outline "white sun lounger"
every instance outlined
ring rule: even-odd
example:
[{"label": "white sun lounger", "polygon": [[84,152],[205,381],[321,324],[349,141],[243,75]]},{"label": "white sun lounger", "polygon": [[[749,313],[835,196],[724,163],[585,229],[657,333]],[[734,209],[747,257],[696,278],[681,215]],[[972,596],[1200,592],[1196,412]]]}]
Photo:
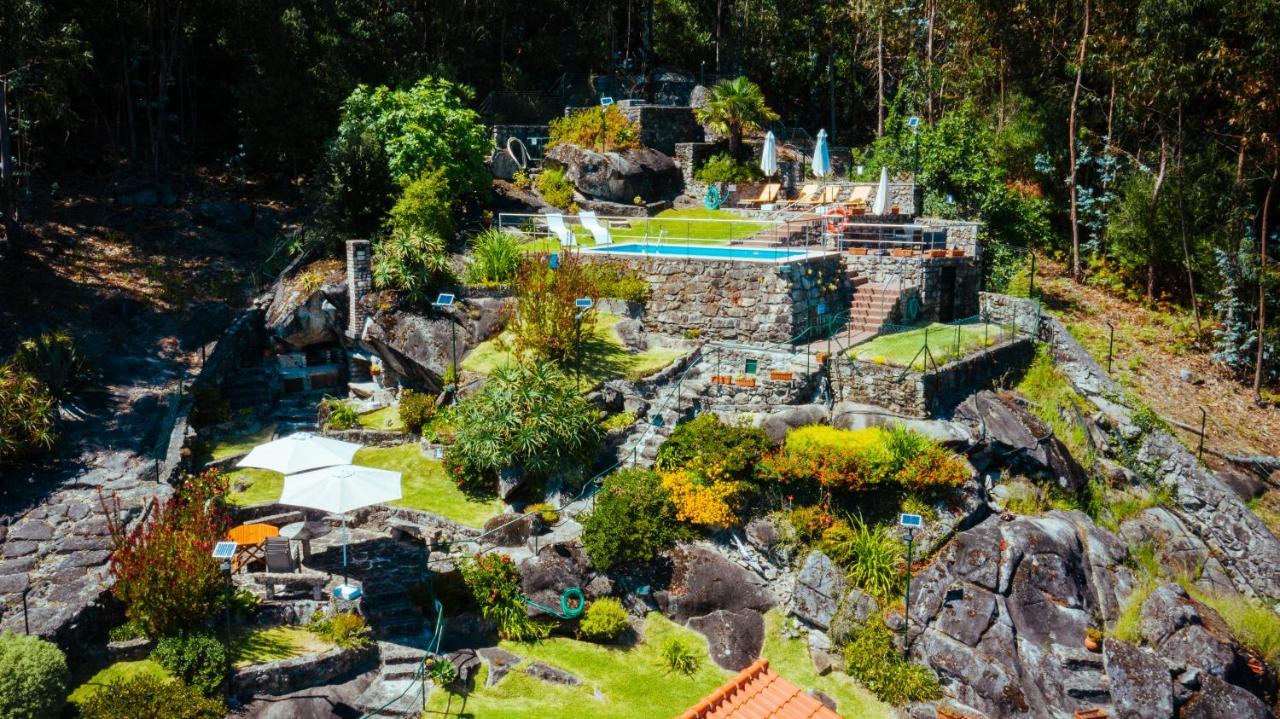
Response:
[{"label": "white sun lounger", "polygon": [[589,211],[579,213],[580,222],[593,236],[597,245],[612,244],[612,241],[609,229],[601,223],[595,212]]},{"label": "white sun lounger", "polygon": [[578,245],[572,232],[565,224],[563,215],[559,214],[547,214],[546,219],[548,228],[553,235],[559,239],[561,246],[569,247]]}]

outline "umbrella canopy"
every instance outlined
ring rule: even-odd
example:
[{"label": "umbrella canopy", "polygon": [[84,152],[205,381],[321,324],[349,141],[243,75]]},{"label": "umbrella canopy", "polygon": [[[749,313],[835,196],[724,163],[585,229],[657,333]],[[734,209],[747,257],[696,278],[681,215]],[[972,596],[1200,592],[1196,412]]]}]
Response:
[{"label": "umbrella canopy", "polygon": [[773,133],[770,131],[765,134],[760,163],[760,168],[766,177],[772,177],[778,170],[776,139]]},{"label": "umbrella canopy", "polygon": [[818,134],[812,162],[812,170],[814,175],[819,178],[825,177],[831,173],[831,167],[827,135],[824,128]]},{"label": "umbrella canopy", "polygon": [[255,447],[245,458],[238,462],[236,466],[265,469],[287,474],[292,474],[324,467],[349,464],[362,445],[322,437],[307,433],[297,433]]},{"label": "umbrella canopy", "polygon": [[343,513],[374,504],[396,500],[402,498],[401,473],[368,467],[348,465],[326,467],[285,477],[280,503],[316,509],[333,513]]},{"label": "umbrella canopy", "polygon": [[881,175],[875,201],[871,212],[876,215],[882,215],[886,213],[888,202],[888,178],[887,167],[882,167],[881,171]]}]

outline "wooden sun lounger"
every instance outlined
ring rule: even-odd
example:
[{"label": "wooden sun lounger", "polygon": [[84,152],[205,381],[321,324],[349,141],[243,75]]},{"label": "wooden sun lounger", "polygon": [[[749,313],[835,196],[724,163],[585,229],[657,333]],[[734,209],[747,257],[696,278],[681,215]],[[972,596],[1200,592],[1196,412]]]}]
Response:
[{"label": "wooden sun lounger", "polygon": [[866,209],[869,205],[873,188],[870,186],[863,185],[854,187],[850,195],[842,204],[853,208]]},{"label": "wooden sun lounger", "polygon": [[797,198],[791,201],[794,204],[810,204],[814,197],[820,192],[821,186],[816,183],[808,183],[803,186]]},{"label": "wooden sun lounger", "polygon": [[781,183],[769,183],[764,185],[758,197],[740,199],[738,204],[764,204],[776,202],[781,189]]},{"label": "wooden sun lounger", "polygon": [[822,191],[818,197],[808,200],[797,200],[797,204],[814,205],[824,205],[837,203],[839,194],[841,189],[839,185],[827,185]]}]

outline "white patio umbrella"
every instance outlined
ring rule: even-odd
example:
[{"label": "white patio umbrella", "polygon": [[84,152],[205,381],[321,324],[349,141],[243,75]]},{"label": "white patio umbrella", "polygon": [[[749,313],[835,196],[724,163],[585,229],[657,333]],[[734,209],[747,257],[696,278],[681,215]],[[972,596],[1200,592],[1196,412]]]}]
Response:
[{"label": "white patio umbrella", "polygon": [[770,131],[765,134],[760,163],[760,168],[766,177],[772,177],[778,170],[776,139],[773,133]]},{"label": "white patio umbrella", "polygon": [[888,200],[888,176],[887,167],[882,167],[881,171],[881,175],[875,201],[872,210],[873,214],[878,215],[882,215],[886,212]]},{"label": "white patio umbrella", "polygon": [[323,467],[349,464],[362,445],[322,437],[307,433],[297,433],[254,447],[236,466],[242,468],[257,468],[275,471],[287,475]]},{"label": "white patio umbrella", "polygon": [[825,129],[821,129],[818,134],[811,166],[814,175],[819,178],[825,177],[831,173],[831,167],[827,135]]},{"label": "white patio umbrella", "polygon": [[311,508],[343,515],[343,554],[344,586],[347,582],[347,541],[345,513],[359,508],[402,498],[401,473],[392,471],[348,464],[321,468],[306,472],[286,476],[280,502],[282,504]]}]

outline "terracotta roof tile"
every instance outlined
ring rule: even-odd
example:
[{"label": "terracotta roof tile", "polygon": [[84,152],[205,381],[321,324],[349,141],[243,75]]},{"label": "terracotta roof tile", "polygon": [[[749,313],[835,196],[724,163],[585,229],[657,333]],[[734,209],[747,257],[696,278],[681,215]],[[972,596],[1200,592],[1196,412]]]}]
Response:
[{"label": "terracotta roof tile", "polygon": [[759,659],[682,715],[679,719],[841,719],[839,715],[770,669],[767,660]]}]

